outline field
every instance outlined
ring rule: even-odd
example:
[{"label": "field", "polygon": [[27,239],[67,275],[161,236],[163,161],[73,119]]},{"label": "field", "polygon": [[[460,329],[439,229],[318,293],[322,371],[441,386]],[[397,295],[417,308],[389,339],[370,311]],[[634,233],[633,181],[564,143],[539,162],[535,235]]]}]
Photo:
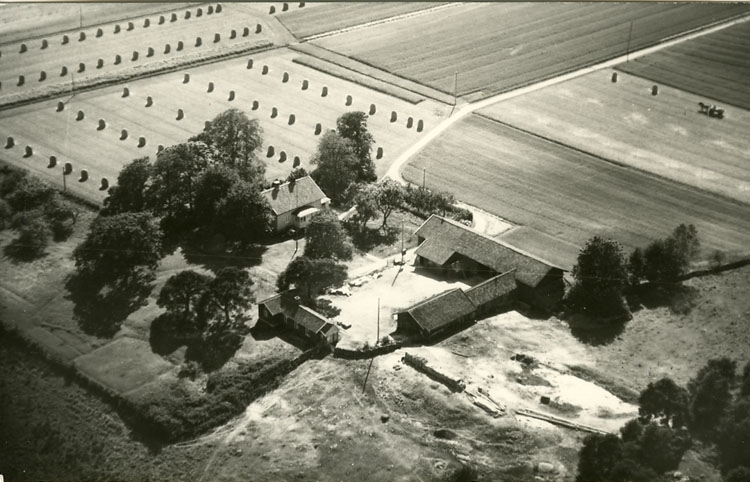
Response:
[{"label": "field", "polygon": [[706,98],[668,87],[661,87],[658,96],[651,96],[653,82],[621,73],[616,84],[610,81],[611,71],[597,72],[495,104],[479,111],[484,115],[538,135],[607,159],[750,204],[750,168],[747,163],[750,152],[750,138],[747,134],[750,123],[750,112],[729,106],[722,121],[699,113],[698,103]]},{"label": "field", "polygon": [[682,43],[618,66],[622,71],[701,95],[719,102],[750,109],[750,86],[747,81],[750,76],[750,22],[744,22],[711,34]]},{"label": "field", "polygon": [[420,2],[392,2],[344,3],[335,2],[329,3],[308,3],[304,9],[299,9],[279,14],[278,18],[296,37],[300,39],[357,25],[430,8],[441,4],[438,3]]},{"label": "field", "polygon": [[631,50],[645,47],[672,35],[750,10],[747,5],[663,4],[570,4],[489,3],[485,4],[466,4],[321,39],[317,44],[415,81],[423,83],[447,93],[454,93],[454,74],[458,72],[458,95],[473,94],[472,99],[488,96],[626,53],[631,23],[632,31]]},{"label": "field", "polygon": [[666,235],[679,223],[695,223],[705,248],[747,253],[747,241],[750,237],[750,219],[747,206],[649,175],[633,169],[619,166],[520,132],[479,116],[473,116],[456,125],[441,138],[424,149],[404,170],[404,178],[418,184],[426,168],[426,186],[454,192],[457,198],[479,207],[517,224],[525,225],[578,246],[595,234],[613,237],[628,247],[642,246],[655,238]]},{"label": "field", "polygon": [[[336,118],[351,109],[369,112],[370,104],[376,104],[377,112],[369,118],[368,126],[375,137],[374,158],[378,148],[383,148],[383,158],[375,160],[378,174],[382,175],[395,157],[437,123],[447,113],[440,103],[428,100],[415,105],[294,63],[298,53],[283,49],[260,53],[250,57],[253,61],[253,69],[247,69],[248,58],[239,58],[128,83],[130,97],[122,98],[122,86],[109,87],[75,95],[71,98],[55,99],[0,112],[0,138],[14,137],[17,146],[0,151],[0,158],[29,169],[58,185],[63,182],[59,168],[48,170],[48,156],[56,155],[59,163],[72,162],[75,173],[67,178],[68,188],[94,201],[100,201],[107,193],[98,190],[101,177],[113,182],[122,166],[137,157],[154,156],[158,145],[168,146],[183,142],[203,129],[205,121],[234,106],[261,120],[265,142],[260,156],[268,162],[267,178],[285,178],[294,166],[294,157],[300,157],[299,165],[308,168],[319,139],[315,134],[316,123],[321,123],[322,131],[335,127]],[[424,121],[424,131],[417,134],[415,126],[407,130],[406,123],[409,116]],[[89,171],[90,180],[79,184],[78,171],[85,168]],[[23,158],[25,145],[33,146],[33,156]],[[65,101],[65,111],[56,112],[57,101]],[[398,122],[390,123],[390,111],[398,112]],[[99,118],[106,121],[106,129],[97,130]],[[85,119],[75,121],[78,110],[84,110]],[[153,106],[145,108],[146,96],[152,96]],[[183,109],[184,119],[176,121],[177,109]],[[129,133],[127,139],[119,141],[123,128]],[[190,73],[190,83],[183,84],[184,73]],[[207,93],[208,82],[214,82],[214,92]],[[141,135],[147,140],[144,147],[138,148]],[[324,99],[320,93],[325,85],[329,94]],[[352,105],[346,106],[346,95],[352,95]],[[289,125],[289,114],[295,114],[294,125]],[[303,80],[308,80],[308,90],[301,90]],[[237,94],[233,101],[228,101],[230,90]],[[285,71],[289,74],[288,82],[281,81]],[[274,153],[267,157],[269,146],[274,146]],[[260,104],[255,112],[252,104],[257,100]],[[263,65],[268,66],[268,74],[262,74]],[[278,116],[270,118],[275,108]],[[282,150],[287,160],[281,161]]]}]

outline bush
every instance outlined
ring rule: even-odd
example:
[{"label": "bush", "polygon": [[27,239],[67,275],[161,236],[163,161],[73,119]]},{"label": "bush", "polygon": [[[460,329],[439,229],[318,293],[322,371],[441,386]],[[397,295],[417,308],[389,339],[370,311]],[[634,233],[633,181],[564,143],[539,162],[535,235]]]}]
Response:
[{"label": "bush", "polygon": [[12,243],[17,253],[31,257],[37,257],[43,254],[49,242],[51,235],[50,229],[43,220],[37,219],[29,222],[19,229],[19,237]]}]

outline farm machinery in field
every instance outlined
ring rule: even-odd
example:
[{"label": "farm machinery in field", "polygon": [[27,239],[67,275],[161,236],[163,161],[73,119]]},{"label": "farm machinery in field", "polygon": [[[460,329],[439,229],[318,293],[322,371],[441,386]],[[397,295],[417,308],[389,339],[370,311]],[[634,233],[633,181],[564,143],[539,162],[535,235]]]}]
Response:
[{"label": "farm machinery in field", "polygon": [[699,112],[707,115],[714,118],[723,119],[725,110],[721,108],[719,108],[715,105],[711,105],[703,103],[704,102],[699,102],[700,111]]}]

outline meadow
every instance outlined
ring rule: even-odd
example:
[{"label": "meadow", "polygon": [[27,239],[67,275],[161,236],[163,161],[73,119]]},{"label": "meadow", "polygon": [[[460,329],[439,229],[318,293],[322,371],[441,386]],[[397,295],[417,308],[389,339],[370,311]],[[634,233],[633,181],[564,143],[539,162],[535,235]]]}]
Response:
[{"label": "meadow", "polygon": [[705,250],[720,249],[732,253],[746,253],[750,230],[748,206],[630,168],[617,165],[513,129],[475,114],[456,125],[441,138],[427,146],[404,170],[404,177],[410,182],[421,183],[424,171],[427,187],[452,191],[457,198],[517,224],[525,225],[580,247],[594,234],[618,239],[627,249],[645,245],[652,240],[667,235],[678,223],[695,223]]},{"label": "meadow", "polygon": [[706,98],[673,88],[660,86],[657,97],[650,94],[653,82],[620,72],[617,83],[611,82],[611,71],[600,71],[502,102],[480,110],[481,114],[532,133],[598,156],[750,204],[750,168],[747,163],[750,152],[750,138],[747,134],[750,123],[750,111],[727,106],[724,119],[719,120],[700,113],[698,104]]},{"label": "meadow", "polygon": [[667,37],[750,11],[750,6],[731,4],[714,5],[700,4],[589,4],[474,3],[461,5],[316,40],[315,44],[387,70],[392,73],[430,86],[447,93],[454,93],[454,74],[458,71],[457,94],[473,100],[521,86],[585,66],[654,44]]},{"label": "meadow", "polygon": [[618,66],[619,70],[707,97],[716,101],[729,104],[746,109],[750,108],[750,22],[744,22],[711,34],[690,40]]}]

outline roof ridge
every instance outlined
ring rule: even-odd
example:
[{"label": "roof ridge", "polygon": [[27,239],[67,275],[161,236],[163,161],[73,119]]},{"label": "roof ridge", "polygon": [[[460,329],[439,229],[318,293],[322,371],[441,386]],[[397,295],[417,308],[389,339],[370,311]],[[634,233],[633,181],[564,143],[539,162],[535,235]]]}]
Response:
[{"label": "roof ridge", "polygon": [[459,287],[455,287],[439,293],[435,294],[404,310],[408,312],[412,310],[420,307],[427,303],[439,298],[450,293],[457,291],[461,291],[465,296],[465,292]]},{"label": "roof ridge", "polygon": [[[284,186],[289,185],[292,181],[292,180],[288,180],[288,181],[283,182],[277,186],[273,186],[269,188],[262,190],[261,193],[271,192],[272,191],[280,188]],[[314,180],[308,175],[301,177],[293,180],[295,183],[299,183],[303,181],[308,182],[306,181],[310,181],[314,182]]]},{"label": "roof ridge", "polygon": [[[466,290],[467,294],[470,291],[488,284],[496,279],[504,277],[517,271],[517,268],[512,268],[512,269],[494,276],[475,285]],[[515,281],[515,275],[514,278]]]}]

